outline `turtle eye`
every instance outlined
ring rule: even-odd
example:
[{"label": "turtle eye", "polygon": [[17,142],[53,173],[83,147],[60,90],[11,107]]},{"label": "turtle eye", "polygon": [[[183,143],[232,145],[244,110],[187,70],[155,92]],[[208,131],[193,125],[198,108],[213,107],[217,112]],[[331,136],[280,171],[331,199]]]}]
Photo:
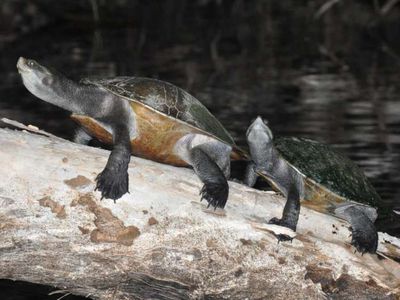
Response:
[{"label": "turtle eye", "polygon": [[30,59],[27,63],[27,64],[29,67],[33,67],[35,65],[33,61],[31,60]]}]

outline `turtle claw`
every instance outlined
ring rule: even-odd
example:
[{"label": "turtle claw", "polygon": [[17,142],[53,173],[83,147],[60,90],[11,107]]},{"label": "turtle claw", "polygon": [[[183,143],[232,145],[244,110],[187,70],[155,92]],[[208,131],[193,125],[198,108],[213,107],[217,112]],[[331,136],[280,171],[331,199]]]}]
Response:
[{"label": "turtle claw", "polygon": [[[290,229],[294,231],[296,231],[296,226],[293,226],[281,219],[275,217],[271,219],[270,220],[268,223],[271,224],[282,226]],[[275,234],[274,232],[274,234],[278,241],[278,243],[288,241],[292,242],[293,239],[294,238],[286,234]]]},{"label": "turtle claw", "polygon": [[[202,195],[205,191],[206,186],[204,184],[199,193],[199,195]],[[200,201],[202,201],[204,198],[204,196],[202,196]]]},{"label": "turtle claw", "polygon": [[204,199],[208,202],[207,209],[211,206],[213,206],[215,210],[217,207],[224,208],[225,205],[227,201],[229,188],[227,183],[226,182],[222,184],[220,182],[219,184],[213,183],[205,183],[200,192],[201,197],[200,202]]},{"label": "turtle claw", "polygon": [[351,245],[355,246],[356,251],[360,252],[363,256],[364,253],[375,253],[377,249],[378,241],[378,236],[376,232],[373,236],[367,234],[367,233],[360,230],[353,230],[352,232],[352,236]]},{"label": "turtle claw", "polygon": [[278,241],[278,245],[281,242],[289,241],[292,242],[293,240],[293,238],[288,235],[284,234],[274,234]]},{"label": "turtle claw", "polygon": [[125,193],[129,193],[128,189],[129,181],[128,172],[113,172],[112,170],[105,168],[96,178],[96,185],[95,190],[99,190],[101,193],[101,200],[105,198],[112,199],[115,203],[117,199],[121,198]]},{"label": "turtle claw", "polygon": [[287,222],[285,220],[274,217],[275,218],[270,219],[269,224],[273,224],[281,226],[286,227],[294,231],[296,231],[296,226],[293,226]]}]

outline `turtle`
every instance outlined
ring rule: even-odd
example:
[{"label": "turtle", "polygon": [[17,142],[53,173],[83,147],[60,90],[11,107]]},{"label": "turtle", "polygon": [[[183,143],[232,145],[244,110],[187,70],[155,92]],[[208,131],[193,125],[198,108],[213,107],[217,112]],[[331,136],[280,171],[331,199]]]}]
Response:
[{"label": "turtle", "polygon": [[[367,178],[357,165],[338,150],[333,149],[330,145],[309,139],[296,137],[280,137],[274,138],[271,130],[265,121],[259,116],[249,127],[246,133],[247,140],[250,150],[251,161],[248,165],[245,178],[245,183],[253,187],[259,175],[268,182],[274,189],[280,192],[287,198],[281,218],[272,218],[268,223],[284,226],[296,232],[300,209],[300,199],[301,204],[325,214],[330,214],[345,220],[351,224],[352,238],[351,244],[361,253],[369,252],[376,253],[378,243],[378,235],[374,223],[377,217],[377,207],[381,201],[380,197]],[[279,240],[292,240],[286,235],[277,235]]]},{"label": "turtle", "polygon": [[102,79],[83,79],[77,83],[57,71],[39,64],[36,60],[19,57],[17,67],[24,85],[32,94],[41,99],[71,112],[71,116],[80,126],[75,135],[74,141],[84,144],[95,138],[104,143],[112,144],[113,147],[105,167],[97,176],[95,189],[101,191],[101,199],[106,198],[116,200],[128,192],[129,179],[127,170],[131,154],[155,161],[176,166],[191,166],[203,184],[200,194],[201,200],[205,199],[209,206],[224,208],[228,197],[229,189],[227,181],[230,175],[230,161],[245,159],[246,153],[238,147],[229,133],[201,102],[182,89],[170,83],[155,79],[140,77],[118,77]]}]

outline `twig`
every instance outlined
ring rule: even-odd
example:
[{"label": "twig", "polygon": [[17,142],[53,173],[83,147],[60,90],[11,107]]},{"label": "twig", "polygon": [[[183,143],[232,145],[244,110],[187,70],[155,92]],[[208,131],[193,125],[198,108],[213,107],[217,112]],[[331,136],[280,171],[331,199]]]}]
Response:
[{"label": "twig", "polygon": [[0,121],[2,121],[2,122],[13,126],[36,134],[43,135],[49,137],[60,139],[61,138],[45,131],[40,129],[37,127],[33,125],[25,125],[17,121],[6,118],[2,118]]},{"label": "twig", "polygon": [[383,6],[380,10],[380,14],[383,16],[387,14],[399,1],[400,0],[388,0]]},{"label": "twig", "polygon": [[96,0],[90,0],[90,2],[92,9],[93,16],[95,23],[99,23],[100,19],[99,11],[98,7],[97,2]]},{"label": "twig", "polygon": [[65,294],[60,297],[56,299],[59,300],[60,300],[72,294],[71,292],[64,290],[58,290],[51,292],[48,294],[49,296],[57,294]]},{"label": "twig", "polygon": [[336,4],[340,2],[342,0],[330,0],[326,2],[318,9],[318,11],[314,14],[314,18],[317,19],[318,19],[323,15]]}]

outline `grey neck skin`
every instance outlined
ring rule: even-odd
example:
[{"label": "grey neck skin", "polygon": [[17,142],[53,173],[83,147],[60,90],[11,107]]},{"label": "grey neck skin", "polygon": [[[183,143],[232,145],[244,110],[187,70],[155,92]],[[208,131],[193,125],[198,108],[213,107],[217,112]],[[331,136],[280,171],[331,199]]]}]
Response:
[{"label": "grey neck skin", "polygon": [[281,159],[279,154],[271,142],[264,148],[265,156],[261,158],[257,158],[256,163],[259,168],[266,176],[270,178],[273,182],[286,197],[292,180],[292,175],[291,169],[285,161]]},{"label": "grey neck skin", "polygon": [[101,118],[108,115],[113,108],[117,97],[100,87],[78,83],[74,82],[58,72],[45,67],[33,60],[20,57],[17,62],[18,71],[21,75],[25,87],[35,96],[45,101],[77,114],[81,114],[96,118]]},{"label": "grey neck skin", "polygon": [[251,156],[255,164],[255,170],[261,172],[272,181],[283,194],[287,196],[291,185],[294,184],[298,189],[300,194],[302,194],[302,184],[299,176],[280,155],[274,146],[273,141],[271,140],[267,142],[261,142],[259,138],[255,143],[249,141],[249,145]]},{"label": "grey neck skin", "polygon": [[265,172],[269,174],[273,171],[272,164],[273,163],[271,159],[275,151],[272,141],[266,142],[259,139],[257,139],[256,142],[250,141],[248,141],[250,152],[251,157],[256,166],[256,169]]},{"label": "grey neck skin", "polygon": [[113,96],[112,94],[101,88],[93,85],[89,85],[78,83],[66,78],[55,78],[52,89],[48,91],[48,93],[39,97],[45,101],[77,114],[86,115],[95,118],[100,118],[105,116],[109,112]]}]

